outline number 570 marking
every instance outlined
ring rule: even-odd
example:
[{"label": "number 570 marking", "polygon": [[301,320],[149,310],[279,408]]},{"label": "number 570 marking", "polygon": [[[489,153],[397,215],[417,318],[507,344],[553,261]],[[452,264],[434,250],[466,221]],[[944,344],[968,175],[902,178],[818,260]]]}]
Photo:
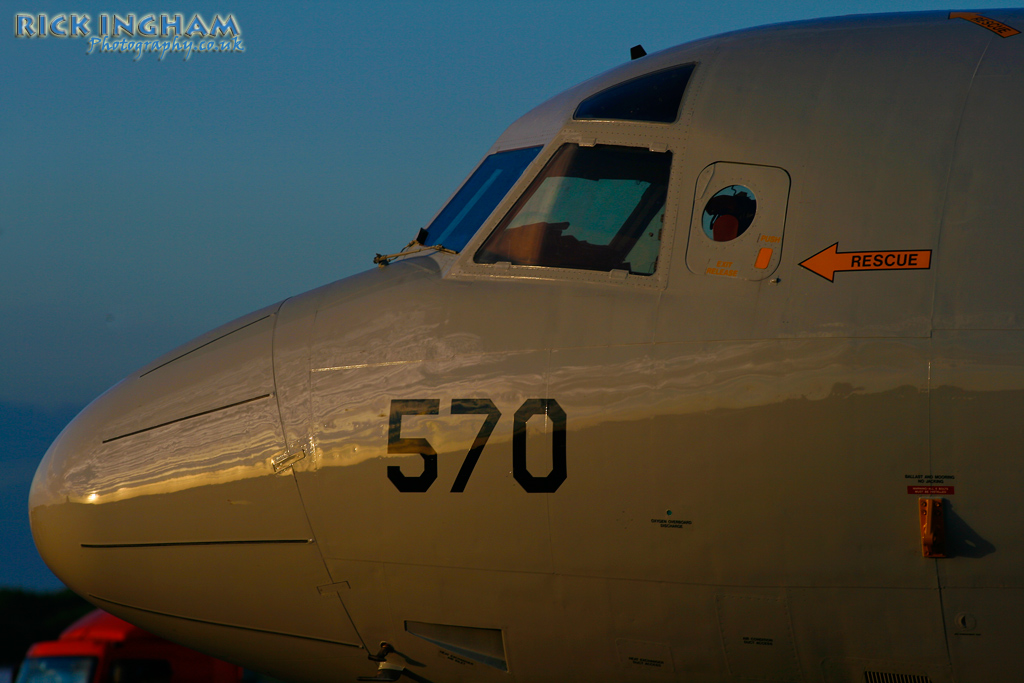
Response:
[{"label": "number 570 marking", "polygon": [[[513,434],[513,477],[525,491],[533,493],[550,493],[556,491],[567,476],[566,439],[566,414],[554,399],[527,399],[514,415]],[[400,466],[390,465],[387,469],[388,478],[400,492],[426,492],[437,478],[437,453],[425,438],[401,438],[402,417],[406,415],[439,415],[440,399],[391,400],[388,435],[388,454],[420,454],[424,462],[424,469],[421,475],[409,476],[402,473]],[[471,446],[450,491],[463,493],[467,483],[491,434],[502,414],[489,398],[470,399],[452,399],[451,414],[482,414],[487,416]],[[545,415],[552,420],[552,471],[544,477],[533,476],[528,470],[526,455],[526,423],[533,415]]]}]

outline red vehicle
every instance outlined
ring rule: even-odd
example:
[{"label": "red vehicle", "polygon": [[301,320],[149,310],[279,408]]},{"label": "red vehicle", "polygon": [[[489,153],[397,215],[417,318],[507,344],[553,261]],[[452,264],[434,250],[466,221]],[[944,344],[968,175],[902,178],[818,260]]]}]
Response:
[{"label": "red vehicle", "polygon": [[242,668],[162,639],[101,610],[96,610],[81,618],[65,630],[58,640],[37,643],[31,646],[21,667],[16,683],[238,683],[248,678]]}]

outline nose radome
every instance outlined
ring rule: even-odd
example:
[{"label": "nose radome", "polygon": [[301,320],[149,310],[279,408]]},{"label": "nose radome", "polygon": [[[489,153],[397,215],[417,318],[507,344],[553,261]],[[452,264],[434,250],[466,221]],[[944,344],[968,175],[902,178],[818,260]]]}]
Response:
[{"label": "nose radome", "polygon": [[[332,606],[317,593],[316,586],[331,584],[314,541],[290,471],[276,472],[272,460],[285,451],[274,383],[272,352],[276,306],[254,313],[195,340],[120,382],[83,410],[53,443],[36,471],[29,502],[31,524],[37,548],[48,565],[70,588],[118,615],[137,622],[146,614],[170,617],[324,639],[323,623],[338,624],[338,615],[324,613]],[[278,577],[286,577],[288,586],[277,585]]]},{"label": "nose radome", "polygon": [[72,503],[68,489],[63,485],[68,469],[77,466],[78,460],[74,457],[89,441],[88,437],[82,438],[82,433],[88,431],[88,407],[66,427],[48,449],[34,475],[29,496],[29,515],[32,532],[37,551],[51,570],[67,585],[81,594],[83,590],[77,587],[81,572],[75,570],[78,556],[75,552],[74,532],[68,526],[66,519],[67,513],[82,501]]},{"label": "nose radome", "polygon": [[[275,306],[254,313],[211,332],[174,351],[118,383],[83,410],[53,443],[36,471],[29,502],[34,538],[45,561],[72,588],[85,581],[84,589],[92,586],[81,550],[95,546],[186,542],[245,537],[244,514],[215,512],[202,506],[203,491],[274,475],[268,463],[281,448],[271,358]],[[197,498],[192,509],[171,502],[188,496]],[[236,496],[239,510],[246,505]]]}]

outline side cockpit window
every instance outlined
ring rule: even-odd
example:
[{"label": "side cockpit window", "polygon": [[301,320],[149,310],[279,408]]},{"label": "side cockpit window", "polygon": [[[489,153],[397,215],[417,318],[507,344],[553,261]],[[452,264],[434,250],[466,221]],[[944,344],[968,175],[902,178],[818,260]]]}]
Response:
[{"label": "side cockpit window", "polygon": [[514,265],[539,266],[604,271],[621,270],[638,275],[651,275],[656,271],[671,164],[671,152],[652,152],[647,149],[606,145],[583,147],[577,144],[564,144],[555,154],[476,253],[473,261],[486,264],[508,262]]},{"label": "side cockpit window", "polygon": [[574,114],[575,120],[617,120],[662,123],[671,123],[677,120],[682,97],[695,65],[688,64],[654,72],[620,83],[588,97],[579,104]]},{"label": "side cockpit window", "polygon": [[427,228],[427,236],[424,244],[428,246],[439,245],[456,252],[460,252],[538,154],[541,146],[500,152],[488,156]]}]

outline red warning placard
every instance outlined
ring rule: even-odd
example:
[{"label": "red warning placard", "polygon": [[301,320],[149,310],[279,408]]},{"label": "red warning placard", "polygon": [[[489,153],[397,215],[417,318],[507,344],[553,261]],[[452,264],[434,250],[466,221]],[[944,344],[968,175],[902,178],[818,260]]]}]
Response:
[{"label": "red warning placard", "polygon": [[907,486],[907,493],[915,495],[953,495],[955,487],[951,486]]}]

